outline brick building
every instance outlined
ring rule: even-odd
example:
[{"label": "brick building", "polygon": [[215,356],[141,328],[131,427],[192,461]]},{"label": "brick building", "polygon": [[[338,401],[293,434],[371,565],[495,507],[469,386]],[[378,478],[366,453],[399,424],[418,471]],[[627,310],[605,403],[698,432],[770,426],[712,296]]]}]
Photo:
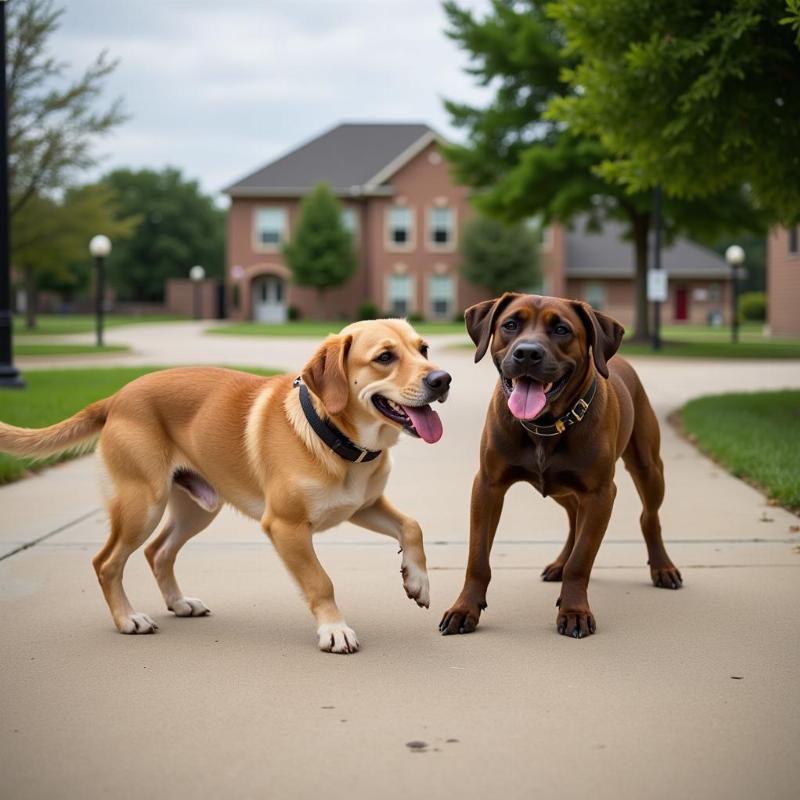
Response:
[{"label": "brick building", "polygon": [[767,279],[768,301],[767,305],[768,321],[771,333],[778,336],[800,336],[800,225],[792,228],[774,228],[769,235],[767,245]]}]

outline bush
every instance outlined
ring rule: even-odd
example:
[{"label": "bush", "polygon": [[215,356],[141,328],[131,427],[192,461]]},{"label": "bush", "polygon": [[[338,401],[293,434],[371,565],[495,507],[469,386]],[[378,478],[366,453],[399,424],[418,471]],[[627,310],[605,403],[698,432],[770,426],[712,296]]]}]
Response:
[{"label": "bush", "polygon": [[465,323],[465,310],[461,310],[453,315],[452,320],[455,323]]},{"label": "bush", "polygon": [[765,292],[746,292],[741,295],[738,300],[738,312],[741,319],[751,321],[766,321],[767,299]]},{"label": "bush", "polygon": [[358,306],[356,318],[358,320],[372,320],[376,319],[380,316],[380,312],[375,304],[371,302],[363,302]]},{"label": "bush", "polygon": [[296,321],[301,320],[302,314],[299,308],[293,305],[290,305],[287,310],[288,321]]},{"label": "bush", "polygon": [[424,321],[424,317],[421,313],[417,312],[407,314],[407,320],[411,323],[420,323]]}]

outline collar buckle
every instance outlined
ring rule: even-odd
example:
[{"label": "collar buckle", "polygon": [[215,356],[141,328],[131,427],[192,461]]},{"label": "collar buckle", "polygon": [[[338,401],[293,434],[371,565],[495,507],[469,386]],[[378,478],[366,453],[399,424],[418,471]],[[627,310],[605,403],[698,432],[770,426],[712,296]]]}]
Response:
[{"label": "collar buckle", "polygon": [[573,407],[570,412],[577,422],[581,422],[589,408],[589,404],[582,398],[580,398]]},{"label": "collar buckle", "polygon": [[366,458],[370,451],[353,443],[354,445],[360,452],[359,456],[356,458],[354,463],[360,463]]}]

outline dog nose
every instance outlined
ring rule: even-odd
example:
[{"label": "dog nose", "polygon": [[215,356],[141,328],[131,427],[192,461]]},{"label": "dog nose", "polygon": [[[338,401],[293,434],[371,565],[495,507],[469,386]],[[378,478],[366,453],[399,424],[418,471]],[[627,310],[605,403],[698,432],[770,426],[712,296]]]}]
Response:
[{"label": "dog nose", "polygon": [[513,359],[518,363],[522,364],[526,362],[534,364],[538,364],[543,358],[545,354],[545,349],[541,344],[534,342],[522,342],[515,347],[512,354]]},{"label": "dog nose", "polygon": [[428,373],[424,378],[424,382],[428,388],[440,394],[442,394],[448,390],[450,386],[452,378],[450,374],[442,370],[435,370]]}]

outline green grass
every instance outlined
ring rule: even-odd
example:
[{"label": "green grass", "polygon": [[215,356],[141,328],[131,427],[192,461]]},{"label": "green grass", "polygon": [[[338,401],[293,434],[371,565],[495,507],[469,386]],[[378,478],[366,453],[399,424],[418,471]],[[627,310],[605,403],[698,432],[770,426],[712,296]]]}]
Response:
[{"label": "green grass", "polygon": [[[65,419],[90,403],[114,393],[127,383],[144,374],[162,368],[158,367],[127,367],[123,368],[107,368],[73,369],[31,371],[25,374],[26,389],[0,389],[0,421],[22,427],[43,427]],[[19,479],[31,470],[73,457],[70,453],[36,461],[0,453],[0,484]],[[239,367],[249,372],[264,375],[276,374],[278,371]]]},{"label": "green grass", "polygon": [[[206,329],[206,333],[218,335],[287,337],[287,336],[308,337],[323,337],[327,334],[337,332],[347,325],[347,321],[320,321],[304,320],[273,325],[249,322],[234,323]],[[412,323],[417,331],[423,334],[440,334],[466,333],[462,322],[423,322]]]},{"label": "green grass", "polygon": [[800,341],[787,341],[763,339],[756,341],[741,341],[735,345],[725,341],[704,340],[698,341],[681,341],[670,339],[663,342],[661,350],[655,351],[650,344],[643,344],[631,342],[623,342],[619,352],[624,356],[642,355],[658,357],[677,357],[723,359],[741,358],[746,359],[800,359]]},{"label": "green grass", "polygon": [[699,447],[735,475],[759,486],[768,496],[779,503],[795,510],[800,509],[800,389],[769,392],[727,394],[700,398],[689,402],[680,412],[684,431]]},{"label": "green grass", "polygon": [[[48,314],[39,314],[37,318],[37,327],[31,330],[26,327],[24,316],[14,316],[14,336],[49,336],[84,333],[95,331],[95,317],[91,315],[67,314],[62,315]],[[104,318],[104,327],[110,328],[133,324],[178,321],[187,318],[171,315],[154,315],[118,316],[111,313]]]},{"label": "green grass", "polygon": [[124,345],[104,345],[103,347],[87,344],[37,343],[14,343],[14,354],[18,357],[41,356],[62,356],[88,354],[98,354],[116,352],[125,352],[131,349]]}]

